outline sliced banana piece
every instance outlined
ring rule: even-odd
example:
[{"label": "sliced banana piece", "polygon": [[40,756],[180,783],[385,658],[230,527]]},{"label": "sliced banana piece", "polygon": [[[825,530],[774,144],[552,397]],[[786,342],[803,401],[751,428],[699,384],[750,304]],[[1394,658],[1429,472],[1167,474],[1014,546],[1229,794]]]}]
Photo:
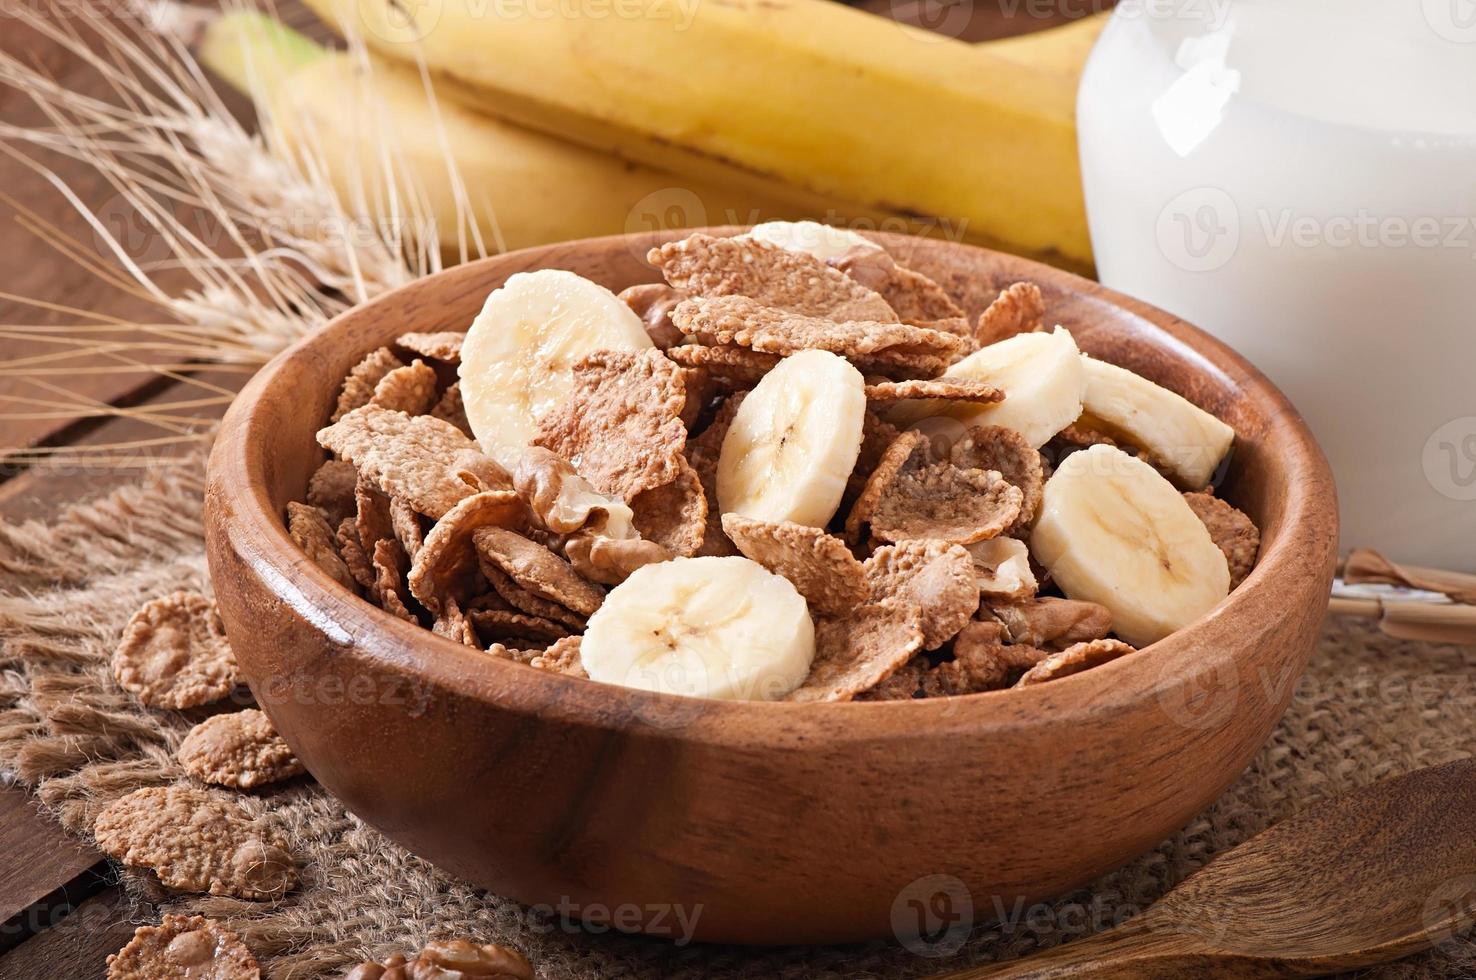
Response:
[{"label": "sliced banana piece", "polygon": [[866,409],[864,378],[854,366],[837,354],[808,349],[790,357],[771,370],[744,399],[723,442],[717,471],[717,494],[720,511],[771,522],[789,521],[814,527],[824,527],[836,512],[859,453]]},{"label": "sliced banana piece", "polygon": [[797,688],[807,676],[814,654],[814,627],[805,601],[789,581],[744,557],[682,558],[641,567],[607,595],[599,610],[590,617],[580,650],[585,669],[593,680],[663,693],[724,699],[778,700]]},{"label": "sliced banana piece", "polygon": [[755,225],[745,237],[761,240],[791,251],[805,252],[822,261],[828,261],[849,254],[856,248],[883,251],[881,247],[858,233],[809,220],[797,221],[773,221]]},{"label": "sliced banana piece", "polygon": [[1080,416],[1086,380],[1084,366],[1074,339],[1066,329],[1058,325],[1052,333],[1037,332],[1021,334],[982,348],[949,367],[942,377],[985,381],[1005,391],[1004,401],[985,405],[936,399],[900,403],[887,416],[893,424],[905,427],[930,417],[959,420],[966,428],[981,425],[996,425],[1016,430],[1037,450]]},{"label": "sliced banana piece", "polygon": [[1114,632],[1136,647],[1150,644],[1202,617],[1228,594],[1230,577],[1226,559],[1179,491],[1152,466],[1114,447],[1098,445],[1069,455],[1045,484],[1041,510],[1030,539],[1030,551],[1069,598],[1096,602],[1112,611]]},{"label": "sliced banana piece", "polygon": [[1144,450],[1173,473],[1187,489],[1198,490],[1208,485],[1219,463],[1229,451],[1234,438],[1233,428],[1175,393],[1121,367],[1083,355],[1086,379],[1083,401],[1084,411],[1116,438]]},{"label": "sliced banana piece", "polygon": [[606,348],[637,350],[653,346],[639,318],[615,294],[598,284],[563,269],[514,274],[503,286],[491,293],[470,328],[463,344],[459,374],[467,418],[482,449],[511,471],[536,431],[536,418],[567,396],[572,383],[572,364],[591,352]]}]

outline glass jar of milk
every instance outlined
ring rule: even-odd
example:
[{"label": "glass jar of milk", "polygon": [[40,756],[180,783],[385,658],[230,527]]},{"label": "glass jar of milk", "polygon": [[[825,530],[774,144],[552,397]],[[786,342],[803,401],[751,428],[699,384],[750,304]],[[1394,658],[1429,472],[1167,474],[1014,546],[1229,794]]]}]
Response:
[{"label": "glass jar of milk", "polygon": [[1128,0],[1115,11],[1087,65],[1077,106],[1082,165],[1096,266],[1104,284],[1169,310],[1220,337],[1268,374],[1305,416],[1334,465],[1342,508],[1342,547],[1372,547],[1397,560],[1476,572],[1476,0]]}]

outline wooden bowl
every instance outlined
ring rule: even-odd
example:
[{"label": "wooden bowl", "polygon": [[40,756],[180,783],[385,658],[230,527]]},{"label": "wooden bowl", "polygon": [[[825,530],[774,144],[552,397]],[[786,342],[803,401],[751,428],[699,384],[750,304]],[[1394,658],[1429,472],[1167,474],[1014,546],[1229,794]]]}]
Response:
[{"label": "wooden bowl", "polygon": [[1071,328],[1081,348],[1165,384],[1233,425],[1239,437],[1222,493],[1255,518],[1264,533],[1261,560],[1248,580],[1206,617],[1143,651],[1090,672],[1033,688],[912,702],[809,704],[712,701],[660,695],[559,676],[486,656],[398,620],[343,590],[298,551],[284,530],[282,514],[323,458],[313,435],[329,416],[343,375],[366,353],[408,330],[464,330],[490,291],[519,270],[566,268],[616,289],[657,278],[642,256],[651,244],[680,235],[661,233],[590,240],[525,250],[450,269],[354,309],[264,367],[233,404],[211,456],[206,515],[209,559],[220,608],[240,665],[260,704],[315,778],[351,810],[414,852],[478,886],[577,918],[678,938],[678,910],[701,940],[767,944],[845,941],[916,933],[919,926],[975,921],[1077,887],[1141,854],[1186,824],[1237,778],[1274,728],[1303,672],[1327,604],[1337,542],[1335,493],[1327,464],[1297,412],[1263,376],[1224,345],[1165,313],[1041,264],[964,245],[881,234],[873,236],[908,264],[944,283],[974,316],[1001,285],[1028,278],[1041,284],[1051,317]]}]

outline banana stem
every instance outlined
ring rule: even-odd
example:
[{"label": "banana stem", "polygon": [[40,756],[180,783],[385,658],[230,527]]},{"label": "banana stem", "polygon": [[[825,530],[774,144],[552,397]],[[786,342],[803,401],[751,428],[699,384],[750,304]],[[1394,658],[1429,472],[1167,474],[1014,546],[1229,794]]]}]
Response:
[{"label": "banana stem", "polygon": [[324,56],[329,51],[306,36],[269,16],[253,11],[237,11],[218,15],[211,19],[204,31],[196,53],[199,61],[238,91],[249,95],[262,92],[291,76],[294,72]]}]

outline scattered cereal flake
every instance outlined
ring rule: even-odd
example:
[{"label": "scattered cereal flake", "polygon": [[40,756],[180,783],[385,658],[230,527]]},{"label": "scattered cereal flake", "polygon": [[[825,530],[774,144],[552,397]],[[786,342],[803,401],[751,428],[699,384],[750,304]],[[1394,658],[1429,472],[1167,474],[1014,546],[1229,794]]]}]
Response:
[{"label": "scattered cereal flake", "polygon": [[353,578],[337,549],[336,536],[323,512],[316,507],[294,501],[287,504],[288,530],[292,539],[310,560],[336,581],[352,591],[356,588]]},{"label": "scattered cereal flake", "polygon": [[365,553],[360,543],[355,518],[349,517],[339,523],[336,538],[340,554],[355,581],[365,589],[373,589],[375,580],[375,574],[371,559]]},{"label": "scattered cereal flake", "polygon": [[427,413],[438,399],[438,381],[435,370],[417,358],[411,365],[396,368],[384,376],[378,383],[371,398],[371,404],[390,410],[400,411],[413,416]]},{"label": "scattered cereal flake", "polygon": [[568,636],[557,641],[541,654],[531,659],[528,663],[536,668],[578,677],[589,678],[580,655],[582,636]]},{"label": "scattered cereal flake", "polygon": [[1007,483],[1020,489],[1022,496],[1018,518],[1006,531],[1012,531],[1028,525],[1035,517],[1042,499],[1045,475],[1040,453],[1016,430],[998,426],[979,426],[972,428],[953,444],[949,452],[949,459],[956,467],[998,472]]},{"label": "scattered cereal flake", "polygon": [[370,480],[388,496],[402,496],[419,512],[438,520],[458,502],[476,493],[510,486],[510,477],[496,462],[480,453],[475,443],[449,423],[430,416],[414,416],[370,405],[352,412],[318,434],[318,443],[354,463],[362,476]]},{"label": "scattered cereal flake", "polygon": [[584,617],[591,615],[604,603],[604,590],[580,577],[570,564],[547,548],[514,531],[496,527],[484,527],[472,533],[477,554],[487,563],[494,565],[524,589],[543,599],[560,605]]},{"label": "scattered cereal flake", "polygon": [[1112,629],[1112,614],[1107,608],[1091,602],[1053,597],[1041,597],[1021,602],[990,604],[991,613],[1006,629],[1009,642],[1058,651],[1075,644],[1105,638]]},{"label": "scattered cereal flake", "polygon": [[413,559],[418,553],[424,542],[425,535],[420,516],[405,499],[396,497],[389,500],[389,511],[392,533],[409,558]]},{"label": "scattered cereal flake", "polygon": [[625,537],[631,526],[632,517],[630,509],[622,500],[598,492],[567,460],[542,447],[533,446],[526,449],[515,466],[514,487],[527,504],[536,526],[558,534],[570,534],[582,531],[590,531],[614,537]]},{"label": "scattered cereal flake", "polygon": [[370,403],[379,381],[392,371],[404,365],[387,346],[369,354],[351,370],[345,379],[335,410],[330,421],[337,422],[346,415]]},{"label": "scattered cereal flake", "polygon": [[655,542],[679,557],[692,557],[700,551],[704,542],[709,515],[709,505],[699,474],[682,456],[679,472],[675,480],[665,485],[644,490],[630,500],[635,529],[647,540]]},{"label": "scattered cereal flake", "polygon": [[881,547],[863,564],[872,603],[920,609],[924,649],[935,649],[957,634],[979,609],[979,597],[971,556],[963,547],[938,540],[907,540],[894,545]]},{"label": "scattered cereal flake", "polygon": [[284,840],[263,823],[248,816],[235,800],[219,793],[185,786],[168,786],[139,789],[111,803],[98,817],[93,830],[99,849],[128,866],[152,870],[166,887],[183,891],[202,892],[254,900],[278,899],[297,884],[296,866]]},{"label": "scattered cereal flake", "polygon": [[1099,639],[1074,645],[1060,652],[1052,654],[1027,671],[1017,683],[1016,687],[1027,687],[1079,673],[1135,652],[1135,648],[1117,639]]},{"label": "scattered cereal flake", "polygon": [[786,356],[808,349],[823,349],[854,360],[860,365],[877,363],[889,376],[896,367],[917,361],[937,364],[939,371],[965,350],[964,340],[952,334],[896,322],[853,320],[838,321],[765,306],[745,296],[721,296],[683,301],[673,313],[673,318],[684,330],[708,344],[735,345],[761,352]]},{"label": "scattered cereal flake", "polygon": [[664,283],[644,283],[629,287],[619,293],[618,297],[640,318],[649,337],[657,348],[664,350],[683,343],[683,335],[671,321],[670,312],[687,294]]},{"label": "scattered cereal flake", "polygon": [[[761,305],[792,311],[808,316],[887,323],[896,321],[896,314],[880,295],[807,253],[795,252],[752,238],[716,238],[700,233],[650,250],[647,260],[659,268],[670,284],[702,297],[738,296],[751,298]],[[678,327],[686,328],[679,318],[672,316]]]},{"label": "scattered cereal flake", "polygon": [[571,392],[562,404],[542,416],[533,444],[550,450],[571,462],[577,471],[601,491],[629,500],[643,490],[668,484],[678,476],[687,430],[680,417],[687,397],[681,370],[659,350],[633,351],[602,350],[586,356],[574,366]]},{"label": "scattered cereal flake", "polygon": [[365,963],[357,966],[345,976],[343,980],[437,980],[534,980],[535,974],[530,962],[514,949],[494,944],[479,945],[463,940],[443,940],[427,943],[418,956],[412,960],[397,952],[381,963]]},{"label": "scattered cereal flake", "polygon": [[881,489],[869,518],[873,535],[887,541],[929,538],[964,544],[995,537],[1015,524],[1020,515],[1023,491],[1005,481],[997,471],[961,468],[947,461],[933,461],[927,441],[915,445],[910,456]]},{"label": "scattered cereal flake", "polygon": [[134,694],[142,704],[152,707],[180,709],[208,704],[228,696],[238,683],[238,670],[214,601],[196,592],[179,591],[145,604],[129,621],[111,660],[112,671],[120,686]]},{"label": "scattered cereal flake", "polygon": [[722,525],[728,536],[745,556],[790,581],[805,599],[814,615],[841,616],[850,612],[869,598],[869,591],[864,568],[841,540],[819,529],[790,522],[772,522],[757,520],[730,513],[722,516]]},{"label": "scattered cereal flake", "polygon": [[305,770],[264,713],[255,708],[214,716],[196,725],[183,739],[177,752],[178,760],[190,774],[205,782],[237,789],[249,789],[302,774]]},{"label": "scattered cereal flake", "polygon": [[865,392],[868,401],[879,402],[892,402],[917,398],[945,398],[950,400],[988,404],[1004,401],[1005,394],[1001,389],[980,380],[966,379],[941,379],[888,381],[866,385]]},{"label": "scattered cereal flake", "polygon": [[[844,527],[846,540],[854,546],[860,546],[864,536],[864,530],[870,523],[883,495],[896,480],[908,460],[926,444],[927,439],[923,431],[911,430],[899,433],[887,423],[877,418],[871,447],[873,452],[880,439],[890,434],[895,433],[871,466],[869,474],[847,516]],[[863,427],[862,455],[869,455],[866,432]]]},{"label": "scattered cereal flake", "polygon": [[143,926],[138,928],[129,942],[117,952],[108,956],[106,980],[261,980],[259,964],[238,935],[220,923],[200,916],[165,915],[159,926]]},{"label": "scattered cereal flake", "polygon": [[874,687],[904,665],[923,646],[924,638],[917,610],[878,605],[864,605],[845,617],[819,620],[815,632],[815,657],[806,681],[786,699],[802,702],[848,700]]},{"label": "scattered cereal flake", "polygon": [[454,365],[460,363],[462,345],[466,336],[464,332],[448,331],[439,332],[411,332],[400,335],[395,342],[396,346],[411,351],[424,357]]},{"label": "scattered cereal flake", "polygon": [[618,585],[638,569],[647,565],[669,560],[675,556],[663,545],[636,537],[626,538],[612,538],[590,532],[579,532],[566,539],[563,546],[564,556],[581,576],[591,581],[607,585]]},{"label": "scattered cereal flake", "polygon": [[1225,554],[1230,572],[1230,586],[1233,590],[1245,579],[1255,565],[1260,546],[1260,532],[1250,518],[1235,507],[1207,492],[1184,493],[1185,499],[1207,529],[1213,542]]},{"label": "scattered cereal flake", "polygon": [[482,559],[481,570],[498,595],[514,608],[528,614],[564,624],[574,631],[582,631],[586,624],[585,618],[559,603],[540,596],[522,586],[496,564]]},{"label": "scattered cereal flake", "polygon": [[344,518],[356,513],[355,488],[358,481],[357,471],[353,464],[343,460],[330,459],[324,462],[315,472],[309,481],[305,502],[322,510],[332,526],[337,526]]},{"label": "scattered cereal flake", "polygon": [[689,368],[701,369],[730,388],[745,389],[753,387],[783,359],[779,355],[766,353],[735,345],[717,345],[687,344],[667,349],[666,355],[676,363]]},{"label": "scattered cereal flake", "polygon": [[432,625],[432,632],[436,634],[475,649],[482,649],[482,643],[468,613],[463,611],[454,597],[445,596],[442,611],[436,618]]},{"label": "scattered cereal flake", "polygon": [[419,625],[419,620],[409,609],[405,582],[406,556],[398,544],[391,539],[385,538],[376,542],[372,557],[375,578],[371,593],[381,608],[404,621]]},{"label": "scattered cereal flake", "polygon": [[479,636],[487,644],[496,643],[542,646],[570,636],[572,632],[566,625],[544,618],[516,612],[486,609],[466,614]]},{"label": "scattered cereal flake", "polygon": [[981,315],[975,328],[975,336],[980,346],[985,346],[1022,333],[1042,329],[1045,312],[1044,301],[1039,287],[1033,282],[1017,282],[1003,289],[998,296]]},{"label": "scattered cereal flake", "polygon": [[469,438],[473,438],[470,423],[466,413],[460,382],[456,381],[447,387],[437,402],[431,409],[429,414],[433,417],[451,424]]},{"label": "scattered cereal flake", "polygon": [[408,578],[410,593],[435,616],[442,613],[446,597],[454,598],[460,603],[469,598],[478,586],[478,559],[473,537],[478,530],[489,526],[520,527],[524,525],[526,511],[520,497],[514,491],[494,490],[470,496],[445,513],[432,528],[412,564]]}]

